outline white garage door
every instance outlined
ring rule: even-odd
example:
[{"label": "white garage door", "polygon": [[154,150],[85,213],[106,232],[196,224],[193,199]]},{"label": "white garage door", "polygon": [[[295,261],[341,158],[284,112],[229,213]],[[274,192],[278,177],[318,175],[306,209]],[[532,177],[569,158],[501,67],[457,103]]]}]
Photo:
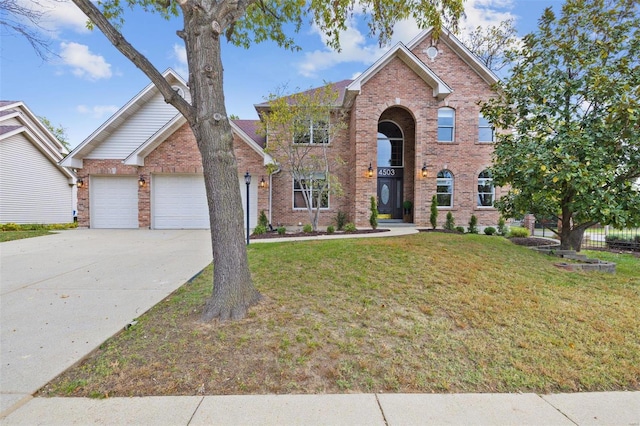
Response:
[{"label": "white garage door", "polygon": [[93,228],[138,228],[138,185],[136,176],[127,177],[121,176],[92,176],[90,179],[90,226]]},{"label": "white garage door", "polygon": [[[152,228],[157,229],[209,229],[209,215],[203,175],[153,175],[152,184],[152,209],[153,221]],[[255,227],[257,214],[257,183],[252,182],[250,189],[251,214],[250,227]],[[246,210],[246,186],[242,177],[241,186],[243,209]]]}]

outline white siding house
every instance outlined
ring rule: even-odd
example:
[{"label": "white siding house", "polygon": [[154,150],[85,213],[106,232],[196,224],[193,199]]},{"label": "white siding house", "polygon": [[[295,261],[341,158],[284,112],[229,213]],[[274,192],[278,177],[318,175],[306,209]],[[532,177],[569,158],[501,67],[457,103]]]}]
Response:
[{"label": "white siding house", "polygon": [[75,178],[73,172],[57,164],[67,153],[66,149],[22,102],[0,101],[0,223],[35,223],[39,224],[68,223],[73,221],[74,202],[73,198]]}]

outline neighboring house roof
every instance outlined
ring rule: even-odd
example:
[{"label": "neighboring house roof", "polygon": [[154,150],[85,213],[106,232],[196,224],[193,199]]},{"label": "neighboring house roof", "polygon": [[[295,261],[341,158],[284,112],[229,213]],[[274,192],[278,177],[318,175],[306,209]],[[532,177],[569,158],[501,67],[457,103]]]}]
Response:
[{"label": "neighboring house roof", "polygon": [[0,142],[5,139],[17,135],[21,135],[31,142],[49,161],[56,165],[61,172],[68,177],[70,183],[74,183],[75,179],[75,175],[69,170],[64,167],[59,166],[59,162],[68,152],[64,146],[52,133],[24,103],[20,101],[0,101]]}]

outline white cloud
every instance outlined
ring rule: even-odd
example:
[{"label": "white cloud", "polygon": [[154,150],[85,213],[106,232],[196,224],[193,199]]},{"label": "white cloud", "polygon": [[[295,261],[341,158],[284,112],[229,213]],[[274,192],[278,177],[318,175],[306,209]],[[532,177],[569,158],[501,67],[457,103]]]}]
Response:
[{"label": "white cloud", "polygon": [[[327,47],[326,38],[314,25],[313,32],[319,36],[326,47],[322,49],[306,53],[303,61],[298,64],[298,72],[305,77],[315,77],[322,71],[347,62],[358,62],[368,66],[380,57],[388,47],[380,48],[377,39],[368,37],[357,28],[355,19],[347,23],[347,30],[340,34],[342,52],[337,52]],[[510,12],[513,7],[513,0],[466,0],[465,5],[465,18],[461,20],[460,27],[462,31],[480,26],[496,25],[505,20],[516,17]],[[400,42],[407,43],[419,34],[420,30],[415,20],[405,20],[397,23],[394,27],[394,32],[390,42],[390,47]],[[356,10],[355,15],[357,20],[358,15]]]},{"label": "white cloud", "polygon": [[91,107],[84,105],[79,105],[75,108],[80,114],[87,115],[97,119],[102,119],[112,115],[118,111],[119,107],[114,105],[96,105]]},{"label": "white cloud", "polygon": [[64,64],[72,67],[72,73],[77,76],[82,78],[86,78],[90,80],[96,80],[104,78],[110,78],[112,75],[111,67],[102,56],[93,54],[89,50],[88,46],[72,42],[68,43],[64,42],[60,44],[61,47],[60,56]]},{"label": "white cloud", "polygon": [[186,50],[185,45],[175,44],[174,43],[172,57],[179,62],[174,66],[175,71],[184,78],[188,78],[188,66]]},{"label": "white cloud", "polygon": [[54,36],[63,29],[70,29],[77,32],[84,33],[90,31],[85,27],[88,19],[84,13],[70,0],[18,0],[21,5],[37,12],[44,13],[40,22],[40,26]]}]

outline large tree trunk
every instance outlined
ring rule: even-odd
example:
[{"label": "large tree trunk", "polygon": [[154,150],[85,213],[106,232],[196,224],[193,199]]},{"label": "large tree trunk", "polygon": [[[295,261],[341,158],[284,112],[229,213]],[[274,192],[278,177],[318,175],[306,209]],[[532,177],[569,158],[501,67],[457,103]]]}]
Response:
[{"label": "large tree trunk", "polygon": [[190,74],[189,81],[193,105],[196,111],[195,118],[190,124],[195,136],[202,158],[210,218],[214,271],[212,296],[208,301],[202,316],[203,321],[235,319],[244,317],[248,308],[259,301],[261,296],[253,286],[247,260],[238,170],[233,148],[233,136],[226,112],[223,90],[223,72],[219,34],[211,16],[200,9],[195,8],[184,14],[185,26],[184,36],[187,49]]}]

